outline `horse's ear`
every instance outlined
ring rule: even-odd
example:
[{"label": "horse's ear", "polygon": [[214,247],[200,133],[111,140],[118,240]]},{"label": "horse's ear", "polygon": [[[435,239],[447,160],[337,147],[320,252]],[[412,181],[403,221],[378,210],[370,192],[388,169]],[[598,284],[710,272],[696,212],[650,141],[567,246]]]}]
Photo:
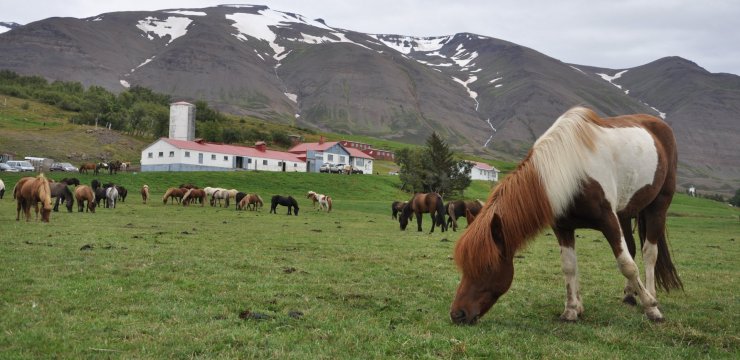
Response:
[{"label": "horse's ear", "polygon": [[502,258],[506,258],[507,250],[503,232],[503,225],[500,216],[495,212],[491,224],[492,236],[493,240],[500,252]]}]

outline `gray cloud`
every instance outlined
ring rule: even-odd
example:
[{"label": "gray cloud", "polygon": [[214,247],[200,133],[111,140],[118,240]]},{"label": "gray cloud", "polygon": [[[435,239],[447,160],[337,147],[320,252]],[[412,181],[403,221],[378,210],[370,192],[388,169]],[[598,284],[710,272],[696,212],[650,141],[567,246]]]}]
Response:
[{"label": "gray cloud", "polygon": [[[666,56],[680,56],[693,61],[712,72],[740,73],[740,33],[735,27],[740,16],[740,2],[729,0],[654,0],[650,1],[632,0],[619,1],[585,0],[552,1],[544,0],[376,0],[363,2],[340,0],[254,0],[273,9],[298,13],[311,18],[323,18],[329,25],[369,33],[391,33],[419,36],[445,35],[461,32],[470,32],[502,39],[526,46],[566,62],[619,69],[641,65]],[[47,0],[35,1],[5,0],[0,21],[30,22],[53,16],[89,17],[106,12],[130,10],[152,10],[170,8],[197,8],[217,5],[224,1],[190,0],[114,0],[108,1],[86,0]]]}]

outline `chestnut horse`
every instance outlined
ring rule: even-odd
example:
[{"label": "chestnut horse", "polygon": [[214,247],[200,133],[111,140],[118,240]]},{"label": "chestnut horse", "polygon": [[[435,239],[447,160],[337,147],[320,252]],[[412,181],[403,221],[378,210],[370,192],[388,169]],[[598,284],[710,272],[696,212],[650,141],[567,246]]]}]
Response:
[{"label": "chestnut horse", "polygon": [[[453,231],[456,231],[458,227],[457,224],[457,219],[465,215],[468,220],[467,214],[469,213],[474,219],[482,208],[484,204],[480,200],[470,201],[456,200],[458,201],[454,201],[448,202],[446,206],[448,218],[447,223],[448,228],[452,225]],[[468,221],[468,227],[471,222],[473,221]]]},{"label": "chestnut horse", "polygon": [[95,195],[92,189],[86,185],[81,185],[75,188],[75,197],[77,201],[78,205],[78,212],[83,212],[85,209],[85,202],[87,203],[86,210],[89,212],[95,213],[95,209],[97,205],[97,203],[95,199]]},{"label": "chestnut horse", "polygon": [[166,192],[163,196],[163,204],[167,205],[167,200],[170,199],[171,203],[174,203],[174,200],[177,200],[178,204],[180,203],[183,196],[184,196],[184,192],[183,189],[177,188],[168,188]]},{"label": "chestnut horse", "polygon": [[263,208],[263,201],[261,197],[257,194],[250,194],[245,195],[237,204],[237,210],[246,209],[250,209],[255,211],[259,208]]},{"label": "chestnut horse", "polygon": [[81,175],[83,173],[88,174],[89,172],[89,170],[93,170],[95,173],[96,168],[96,164],[94,163],[84,163],[80,165],[78,170]]},{"label": "chestnut horse", "polygon": [[191,202],[197,200],[199,201],[202,207],[204,206],[207,201],[207,196],[205,190],[201,189],[189,189],[185,191],[185,192],[182,198],[182,202],[183,206],[187,206]]},{"label": "chestnut horse", "polygon": [[399,221],[401,230],[405,230],[412,215],[416,215],[418,231],[422,232],[422,213],[430,213],[432,220],[432,225],[430,233],[433,233],[436,226],[440,226],[442,232],[447,231],[447,226],[445,222],[445,216],[444,203],[442,197],[437,193],[416,193],[404,207],[399,216]]},{"label": "chestnut horse", "polygon": [[[535,143],[524,161],[493,190],[481,213],[457,242],[453,258],[463,275],[450,310],[451,320],[456,323],[476,323],[510,287],[514,273],[513,263],[516,252],[548,226],[552,227],[560,246],[561,261],[566,284],[566,304],[560,319],[574,322],[583,311],[579,287],[574,231],[583,227],[600,230],[608,241],[620,271],[627,280],[625,302],[634,304],[637,294],[648,318],[654,321],[663,320],[656,298],[656,284],[667,290],[684,288],[670,257],[665,231],[666,214],[675,190],[677,157],[675,139],[669,126],[658,118],[642,114],[603,119],[590,109],[576,107],[565,112]],[[631,230],[631,219],[637,217],[646,278],[644,286],[634,259],[635,245]]]},{"label": "chestnut horse", "polygon": [[32,205],[34,206],[37,220],[39,212],[38,202],[42,203],[41,214],[41,222],[49,222],[50,214],[52,210],[51,199],[51,193],[48,181],[42,173],[36,177],[25,177],[20,179],[14,189],[14,196],[17,201],[17,222],[20,218],[21,208],[25,214],[26,222],[30,221],[30,209]]}]

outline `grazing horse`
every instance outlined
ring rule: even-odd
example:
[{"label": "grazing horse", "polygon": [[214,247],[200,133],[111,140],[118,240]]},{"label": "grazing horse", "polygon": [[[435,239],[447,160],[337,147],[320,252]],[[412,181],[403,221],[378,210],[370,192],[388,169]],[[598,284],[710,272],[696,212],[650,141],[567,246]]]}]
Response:
[{"label": "grazing horse", "polygon": [[276,213],[277,205],[287,206],[288,210],[287,215],[291,215],[292,214],[296,216],[298,215],[299,208],[296,200],[291,196],[286,197],[278,195],[274,195],[271,200],[271,206],[270,213]]},{"label": "grazing horse", "polygon": [[95,209],[97,204],[95,200],[95,195],[92,189],[86,185],[81,185],[75,188],[75,197],[77,201],[78,205],[78,212],[83,212],[85,208],[85,201],[87,204],[86,210],[89,212],[95,213]]},{"label": "grazing horse", "polygon": [[75,186],[75,187],[80,185],[80,183],[79,179],[75,178],[64,178],[59,182],[64,182],[68,184],[68,185]]},{"label": "grazing horse", "polygon": [[218,189],[212,193],[210,202],[211,206],[215,206],[216,202],[221,206],[221,200],[224,199],[225,203],[224,207],[228,208],[230,205],[230,199],[235,197],[238,191],[234,189],[229,190],[223,189]]},{"label": "grazing horse", "polygon": [[[448,229],[452,224],[452,230],[456,231],[458,227],[457,224],[457,220],[459,217],[466,216],[466,219],[468,219],[467,215],[469,212],[473,219],[475,218],[482,208],[484,204],[480,200],[470,201],[466,201],[459,200],[448,202],[446,206],[448,218],[447,219],[447,223]],[[468,227],[469,225],[471,221],[468,221]]]},{"label": "grazing horse", "polygon": [[97,189],[93,190],[95,198],[96,206],[100,206],[100,203],[102,200],[104,207],[107,201],[106,196],[106,188],[102,187],[98,187]]},{"label": "grazing horse", "polygon": [[235,197],[236,211],[240,210],[240,204],[243,198],[246,197],[247,193],[241,192],[237,192],[236,196]]},{"label": "grazing horse", "polygon": [[38,202],[42,202],[41,215],[41,222],[49,222],[50,214],[52,210],[49,183],[43,174],[36,177],[26,177],[19,180],[14,189],[14,196],[17,201],[17,216],[16,221],[20,220],[20,213],[22,208],[27,222],[30,221],[30,209],[32,205],[34,206],[37,220],[39,212]]},{"label": "grazing horse", "polygon": [[261,197],[257,194],[246,194],[240,201],[237,205],[237,210],[244,209],[249,209],[255,211],[259,208],[263,208],[263,201]]},{"label": "grazing horse", "polygon": [[93,179],[91,182],[91,187],[93,191],[94,191],[101,187],[101,186],[100,182],[96,179]]},{"label": "grazing horse", "polygon": [[117,185],[115,186],[118,191],[120,200],[121,202],[125,202],[126,197],[128,192],[126,188],[122,186]]},{"label": "grazing horse", "polygon": [[118,160],[116,160],[108,163],[109,176],[110,175],[118,174],[116,173],[121,169],[122,165],[122,162]]},{"label": "grazing horse", "polygon": [[327,212],[331,212],[332,206],[332,201],[331,197],[323,194],[319,194],[313,191],[309,191],[307,194],[307,198],[312,200],[314,204],[318,203],[319,205],[318,210],[323,210],[325,207],[327,210]]},{"label": "grazing horse", "polygon": [[0,179],[0,199],[2,199],[4,195],[5,191],[5,186],[4,182]]},{"label": "grazing horse", "polygon": [[198,200],[203,208],[207,200],[207,196],[205,191],[201,189],[188,189],[184,194],[182,198],[182,202],[183,206],[187,206],[190,202],[194,200]]},{"label": "grazing horse", "polygon": [[68,212],[72,212],[72,209],[74,201],[72,192],[69,189],[66,182],[62,181],[63,182],[51,183],[49,185],[51,193],[50,194],[51,197],[56,199],[53,209],[54,212],[58,212],[60,203],[65,202]]},{"label": "grazing horse", "polygon": [[394,201],[391,208],[392,210],[392,219],[397,219],[398,213],[400,213],[409,201]]},{"label": "grazing horse", "polygon": [[442,232],[447,231],[447,226],[445,222],[445,213],[443,199],[438,193],[416,193],[409,202],[405,205],[400,214],[399,221],[401,230],[405,230],[412,215],[415,214],[417,219],[418,231],[422,232],[422,213],[430,213],[432,220],[432,225],[430,233],[433,233],[435,226],[440,226]]},{"label": "grazing horse", "polygon": [[106,208],[116,208],[116,203],[119,198],[119,194],[120,195],[118,191],[117,186],[111,186],[106,188]]},{"label": "grazing horse", "polygon": [[182,189],[172,187],[174,188],[168,188],[164,195],[163,196],[163,204],[167,205],[167,201],[169,198],[172,204],[176,199],[179,205],[180,202],[181,204],[181,200],[184,195],[184,191]]},{"label": "grazing horse", "polygon": [[109,167],[107,163],[100,162],[95,165],[94,171],[94,175],[99,175],[100,168],[101,169],[108,169]]},{"label": "grazing horse", "polygon": [[93,170],[94,174],[96,171],[96,164],[94,163],[84,163],[79,166],[79,173],[81,174],[83,173],[88,174],[89,172],[89,170]]},{"label": "grazing horse", "polygon": [[146,204],[149,199],[150,195],[149,194],[149,186],[145,184],[142,188],[141,190],[141,194],[142,198],[144,204]]},{"label": "grazing horse", "polygon": [[[624,302],[635,304],[636,293],[649,320],[663,321],[656,297],[656,284],[666,290],[684,287],[672,262],[666,239],[666,214],[675,191],[677,156],[675,140],[671,128],[658,118],[644,114],[602,119],[590,109],[577,107],[564,112],[535,143],[524,161],[493,190],[482,212],[457,242],[454,254],[455,261],[463,275],[450,310],[451,320],[456,323],[476,323],[509,288],[513,279],[515,253],[547,226],[551,227],[559,242],[562,266],[566,284],[566,304],[560,319],[574,322],[583,311],[578,280],[574,230],[581,228],[591,228],[602,232],[609,244],[621,273],[627,280]],[[634,259],[635,243],[631,230],[631,218],[637,218],[646,277],[644,286]]]}]

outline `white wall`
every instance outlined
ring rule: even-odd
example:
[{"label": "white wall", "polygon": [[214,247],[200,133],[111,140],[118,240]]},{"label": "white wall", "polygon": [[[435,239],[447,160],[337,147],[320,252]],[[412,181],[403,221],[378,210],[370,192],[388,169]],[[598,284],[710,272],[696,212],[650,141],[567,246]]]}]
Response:
[{"label": "white wall", "polygon": [[170,109],[170,117],[169,138],[179,140],[191,141],[194,140],[195,132],[195,105],[184,103],[186,104],[171,104]]}]

